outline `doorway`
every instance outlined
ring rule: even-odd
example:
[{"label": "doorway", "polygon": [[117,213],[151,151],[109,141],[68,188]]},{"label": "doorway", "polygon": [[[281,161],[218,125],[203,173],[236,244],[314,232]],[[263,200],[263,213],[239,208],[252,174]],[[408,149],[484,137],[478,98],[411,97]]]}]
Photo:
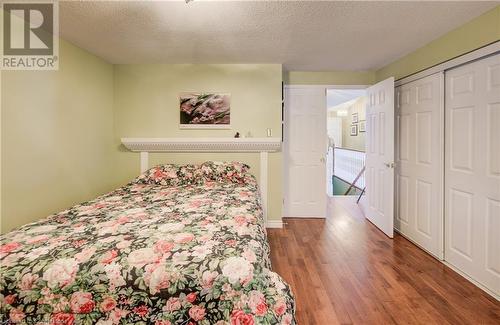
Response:
[{"label": "doorway", "polygon": [[366,101],[367,103],[366,91],[363,86],[355,88],[328,88],[326,92],[327,120],[327,141],[328,145],[326,183],[326,192],[328,196],[342,196],[346,195],[359,196],[365,187],[364,167],[365,159],[366,129]]}]

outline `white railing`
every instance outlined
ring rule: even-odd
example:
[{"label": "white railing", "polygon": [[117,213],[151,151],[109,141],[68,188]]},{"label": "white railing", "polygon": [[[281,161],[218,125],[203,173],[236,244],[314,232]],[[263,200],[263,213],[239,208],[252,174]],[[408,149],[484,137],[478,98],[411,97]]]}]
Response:
[{"label": "white railing", "polygon": [[[353,183],[355,179],[363,168],[365,164],[365,152],[348,149],[336,147],[335,146],[333,154],[333,162],[334,160],[333,169],[333,175],[351,184]],[[355,185],[357,188],[362,189],[365,187],[365,177],[364,172],[358,180]]]}]

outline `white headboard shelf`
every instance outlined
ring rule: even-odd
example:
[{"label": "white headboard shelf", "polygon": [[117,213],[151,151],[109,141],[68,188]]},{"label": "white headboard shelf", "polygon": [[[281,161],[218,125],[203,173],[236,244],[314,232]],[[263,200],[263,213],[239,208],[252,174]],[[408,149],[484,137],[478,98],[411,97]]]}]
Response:
[{"label": "white headboard shelf", "polygon": [[281,138],[268,138],[122,138],[121,141],[124,146],[131,151],[136,152],[140,152],[140,169],[141,173],[145,171],[149,168],[149,153],[161,152],[178,153],[208,152],[217,153],[227,152],[242,153],[260,153],[260,169],[259,182],[265,221],[268,227],[273,226],[281,227],[281,221],[279,225],[267,223],[267,210],[268,168],[268,152],[277,152],[281,150]]},{"label": "white headboard shelf", "polygon": [[280,151],[281,147],[281,138],[122,138],[121,140],[124,146],[128,149],[135,152],[273,152]]}]

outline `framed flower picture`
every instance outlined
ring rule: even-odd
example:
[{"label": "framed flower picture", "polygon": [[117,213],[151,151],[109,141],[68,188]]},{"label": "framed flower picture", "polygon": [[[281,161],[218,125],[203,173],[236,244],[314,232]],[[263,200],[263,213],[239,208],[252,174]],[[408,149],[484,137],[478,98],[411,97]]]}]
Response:
[{"label": "framed flower picture", "polygon": [[230,129],[230,93],[189,93],[185,92],[179,94],[180,114],[180,129]]}]

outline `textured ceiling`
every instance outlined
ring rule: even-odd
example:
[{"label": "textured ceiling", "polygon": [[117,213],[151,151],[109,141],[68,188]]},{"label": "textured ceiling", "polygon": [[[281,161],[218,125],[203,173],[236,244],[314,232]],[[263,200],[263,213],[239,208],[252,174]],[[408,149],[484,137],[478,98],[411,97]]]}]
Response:
[{"label": "textured ceiling", "polygon": [[353,100],[366,94],[366,89],[327,89],[327,108],[330,109],[334,108],[339,105]]},{"label": "textured ceiling", "polygon": [[181,0],[144,2],[134,1],[112,2],[60,2],[60,31],[63,38],[113,63],[283,63],[286,70],[369,70],[379,68],[410,52],[492,8],[500,2],[461,1],[457,2],[423,2],[291,1],[210,1],[196,0],[188,4]]}]

